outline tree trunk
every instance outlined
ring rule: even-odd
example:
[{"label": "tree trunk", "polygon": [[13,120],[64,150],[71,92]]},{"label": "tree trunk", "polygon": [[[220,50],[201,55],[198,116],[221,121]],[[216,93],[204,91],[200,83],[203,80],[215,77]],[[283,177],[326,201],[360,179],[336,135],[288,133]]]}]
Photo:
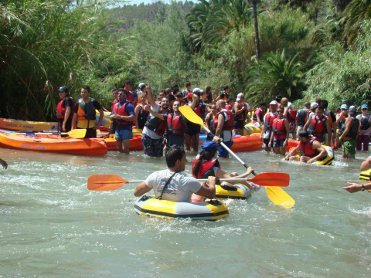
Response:
[{"label": "tree trunk", "polygon": [[259,31],[258,24],[257,7],[257,0],[252,0],[253,12],[254,25],[255,37],[256,55],[257,59],[260,59],[260,44]]}]

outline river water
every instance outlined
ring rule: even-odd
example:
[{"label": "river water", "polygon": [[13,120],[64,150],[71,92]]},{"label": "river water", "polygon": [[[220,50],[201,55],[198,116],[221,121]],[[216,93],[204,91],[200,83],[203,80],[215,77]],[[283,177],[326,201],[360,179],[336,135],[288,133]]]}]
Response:
[{"label": "river water", "polygon": [[[337,156],[335,166],[314,166],[289,163],[262,151],[239,154],[241,158],[254,168],[256,172],[277,171],[288,172],[291,177],[290,186],[284,189],[297,201],[294,209],[286,209],[273,205],[266,196],[263,188],[247,201],[234,201],[229,205],[230,217],[214,222],[182,220],[164,220],[136,215],[133,206],[135,199],[132,193],[135,184],[126,184],[119,190],[107,192],[91,192],[86,189],[87,177],[93,174],[116,174],[128,179],[142,179],[155,170],[166,168],[164,159],[146,158],[139,152],[126,156],[113,152],[101,158],[0,149],[0,157],[9,162],[8,170],[0,170],[0,277],[370,277],[371,256],[370,251],[371,209],[370,202],[371,194],[364,192],[351,194],[341,189],[346,181],[358,181],[360,161],[368,154],[357,154],[356,161],[345,161]],[[244,168],[232,158],[221,162],[225,170],[243,172]],[[188,162],[193,158],[189,154]]]}]

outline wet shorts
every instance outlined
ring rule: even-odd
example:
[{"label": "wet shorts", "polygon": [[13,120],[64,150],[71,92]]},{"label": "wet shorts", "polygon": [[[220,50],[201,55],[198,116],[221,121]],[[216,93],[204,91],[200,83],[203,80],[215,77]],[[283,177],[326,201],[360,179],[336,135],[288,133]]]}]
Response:
[{"label": "wet shorts", "polygon": [[163,155],[163,149],[162,138],[158,139],[153,139],[148,136],[144,134],[142,136],[142,142],[144,150],[144,154],[145,154],[152,157],[162,157]]},{"label": "wet shorts", "polygon": [[273,142],[273,147],[282,147],[286,139],[274,139]]},{"label": "wet shorts", "polygon": [[345,141],[344,141],[342,145],[342,149],[344,154],[347,155],[355,155],[356,151],[356,141],[353,139]]},{"label": "wet shorts", "polygon": [[191,136],[195,135],[200,133],[201,126],[197,124],[195,124],[191,122],[187,121],[187,124],[185,129],[185,133]]},{"label": "wet shorts", "polygon": [[132,139],[133,135],[132,130],[125,129],[118,127],[116,127],[115,134],[115,139],[118,141],[127,140]]}]

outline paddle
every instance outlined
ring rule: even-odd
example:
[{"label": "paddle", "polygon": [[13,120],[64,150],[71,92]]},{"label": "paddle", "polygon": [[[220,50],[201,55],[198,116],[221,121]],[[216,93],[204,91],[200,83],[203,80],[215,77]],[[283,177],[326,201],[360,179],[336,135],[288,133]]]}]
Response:
[{"label": "paddle", "polygon": [[[135,183],[143,181],[141,180],[133,180],[129,181],[120,177],[121,176],[110,174],[98,174],[89,176],[87,186],[89,190],[103,191],[107,191],[119,189],[122,186],[127,183]],[[285,173],[276,173],[272,172],[270,173],[261,173],[250,179],[244,178],[237,178],[219,179],[219,181],[225,181],[233,183],[237,183],[252,182],[264,186],[288,186],[289,182],[289,176]],[[273,174],[278,174],[280,178],[274,181],[269,177]],[[198,179],[200,182],[207,181],[207,179]]]},{"label": "paddle", "polygon": [[[274,204],[282,206],[286,208],[292,208],[295,204],[295,200],[282,189],[278,187],[265,187],[267,196]],[[187,120],[200,125],[206,130],[206,132],[214,136],[208,128],[204,124],[202,120],[193,110],[190,106],[180,106],[179,110]],[[235,153],[222,142],[219,143],[247,169],[248,168],[247,164],[240,159]],[[255,172],[251,172],[255,176]]]},{"label": "paddle", "polygon": [[79,139],[85,138],[87,130],[85,129],[74,129],[68,132],[62,132],[61,135],[63,137],[67,137],[67,136],[72,138]]}]

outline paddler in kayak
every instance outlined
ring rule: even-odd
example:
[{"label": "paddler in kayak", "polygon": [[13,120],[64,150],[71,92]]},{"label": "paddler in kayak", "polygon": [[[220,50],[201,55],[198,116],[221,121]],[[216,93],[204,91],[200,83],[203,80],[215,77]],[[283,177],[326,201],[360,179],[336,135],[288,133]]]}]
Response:
[{"label": "paddler in kayak", "polygon": [[[285,158],[287,160],[294,161],[298,161],[306,163],[312,163],[316,161],[320,161],[326,158],[328,154],[325,148],[321,144],[321,143],[314,138],[311,138],[307,131],[299,131],[299,140],[300,142],[297,147],[290,150],[288,154]],[[297,154],[301,154],[298,158]]]},{"label": "paddler in kayak", "polygon": [[[201,147],[201,152],[197,156],[192,163],[192,176],[196,178],[201,179],[207,178],[211,176],[215,176],[217,178],[229,178],[233,177],[238,178],[245,178],[253,172],[253,168],[249,167],[244,174],[238,175],[236,172],[228,173],[222,170],[219,162],[216,156],[217,154],[217,144],[213,141],[205,141]],[[203,197],[196,194],[192,195],[192,202],[199,202],[203,201]],[[222,185],[232,186],[232,184],[228,183],[223,183]],[[252,185],[256,190],[260,187],[257,185]]]},{"label": "paddler in kayak", "polygon": [[187,160],[186,159],[185,151],[179,148],[171,147],[165,156],[168,169],[154,172],[147,177],[146,180],[137,185],[134,191],[134,195],[137,197],[141,196],[153,189],[155,194],[155,198],[177,202],[190,202],[193,193],[208,198],[213,198],[215,195],[215,184],[216,178],[211,176],[208,179],[208,183],[201,183],[197,180],[184,172]]}]

